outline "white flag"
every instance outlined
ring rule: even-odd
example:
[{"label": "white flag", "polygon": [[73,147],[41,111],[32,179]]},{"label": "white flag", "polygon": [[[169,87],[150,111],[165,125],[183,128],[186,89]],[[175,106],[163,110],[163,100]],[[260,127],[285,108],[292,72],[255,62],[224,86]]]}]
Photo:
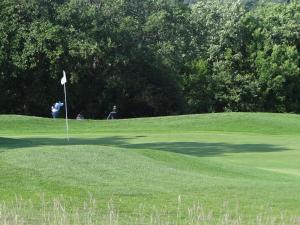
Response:
[{"label": "white flag", "polygon": [[63,77],[61,79],[61,84],[63,85],[67,82],[66,75],[65,71],[63,69]]}]

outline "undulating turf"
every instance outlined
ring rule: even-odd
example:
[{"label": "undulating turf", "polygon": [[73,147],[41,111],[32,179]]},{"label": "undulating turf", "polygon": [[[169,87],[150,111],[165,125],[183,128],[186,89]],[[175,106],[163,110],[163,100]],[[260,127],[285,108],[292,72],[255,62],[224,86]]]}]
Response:
[{"label": "undulating turf", "polygon": [[97,200],[98,207],[104,207],[112,200],[121,215],[131,215],[142,205],[145,214],[150,213],[155,209],[161,209],[178,216],[178,200],[183,211],[197,202],[217,217],[224,212],[224,204],[231,211],[238,209],[238,213],[251,220],[264,210],[270,210],[273,216],[283,214],[300,219],[300,116],[291,114],[247,113],[223,113],[221,114],[209,114],[153,118],[105,121],[86,120],[82,121],[69,120],[70,134],[69,143],[65,138],[65,121],[61,119],[54,120],[43,118],[8,115],[0,115],[0,200],[10,203],[17,196],[31,200],[37,205],[42,195],[47,201],[61,195],[66,201],[67,207],[79,206],[82,202],[91,197]]}]

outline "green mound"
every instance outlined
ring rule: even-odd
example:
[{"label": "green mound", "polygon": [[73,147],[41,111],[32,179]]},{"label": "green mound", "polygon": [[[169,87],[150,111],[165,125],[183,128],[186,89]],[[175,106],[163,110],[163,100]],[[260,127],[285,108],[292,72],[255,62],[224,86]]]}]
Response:
[{"label": "green mound", "polygon": [[[102,120],[87,120],[83,121],[69,120],[71,133],[83,133],[81,134],[101,132],[99,133],[112,132],[150,132],[163,131],[167,132],[196,131],[213,131],[236,132],[262,133],[265,134],[287,134],[300,133],[300,116],[295,114],[283,114],[261,113],[216,113],[214,114],[190,115],[148,118],[128,119],[110,121]],[[63,134],[65,131],[65,119],[55,119],[23,116],[7,115],[0,115],[0,134],[4,135],[9,134],[53,134]]]},{"label": "green mound", "polygon": [[187,209],[195,203],[203,205],[208,211],[212,211],[217,218],[224,214],[224,203],[231,212],[235,212],[238,205],[240,215],[250,220],[254,218],[264,209],[272,211],[272,215],[279,216],[283,213],[289,218],[300,216],[300,197],[299,193],[300,181],[300,119],[299,115],[259,113],[225,113],[221,114],[211,114],[105,121],[86,120],[82,121],[70,120],[70,142],[65,141],[65,121],[61,119],[54,120],[42,118],[7,115],[0,116],[0,200],[11,202],[16,195],[26,199],[31,199],[37,211],[41,194],[48,201],[62,195],[67,201],[67,207],[71,208],[79,205],[91,196],[96,199],[100,208],[106,207],[108,202],[113,200],[121,215],[132,215],[142,204],[145,214],[149,214],[155,209],[167,210],[173,218],[177,216],[179,198],[183,212],[181,216],[183,220],[188,213]]}]

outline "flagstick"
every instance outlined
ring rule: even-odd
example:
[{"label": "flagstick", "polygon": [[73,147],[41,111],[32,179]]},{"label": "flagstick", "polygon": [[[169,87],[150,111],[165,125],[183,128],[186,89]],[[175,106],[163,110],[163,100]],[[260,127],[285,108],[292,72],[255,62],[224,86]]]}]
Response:
[{"label": "flagstick", "polygon": [[65,116],[66,120],[66,127],[67,139],[69,143],[69,134],[68,119],[67,104],[66,89],[65,83],[64,82],[64,87],[65,101],[65,108],[66,118]]}]

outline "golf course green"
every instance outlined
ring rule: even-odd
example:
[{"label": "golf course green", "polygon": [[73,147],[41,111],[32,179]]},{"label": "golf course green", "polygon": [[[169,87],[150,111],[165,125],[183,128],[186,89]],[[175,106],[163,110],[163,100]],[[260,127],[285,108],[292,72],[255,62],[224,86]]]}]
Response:
[{"label": "golf course green", "polygon": [[[0,223],[4,224],[4,211],[11,217],[16,213],[31,225],[41,220],[41,201],[46,202],[48,212],[55,198],[63,202],[63,210],[68,215],[74,213],[75,209],[84,209],[84,204],[92,199],[97,209],[107,212],[113,207],[115,215],[114,223],[110,220],[107,224],[142,224],[141,216],[145,224],[260,224],[284,224],[300,224],[300,116],[295,114],[249,113],[215,113],[209,114],[115,120],[69,120],[69,141],[66,140],[65,120],[11,115],[0,115]],[[21,202],[31,207],[15,206]],[[9,223],[12,219],[7,218],[7,224],[16,224],[19,222]],[[81,224],[97,224],[90,221]]]}]

